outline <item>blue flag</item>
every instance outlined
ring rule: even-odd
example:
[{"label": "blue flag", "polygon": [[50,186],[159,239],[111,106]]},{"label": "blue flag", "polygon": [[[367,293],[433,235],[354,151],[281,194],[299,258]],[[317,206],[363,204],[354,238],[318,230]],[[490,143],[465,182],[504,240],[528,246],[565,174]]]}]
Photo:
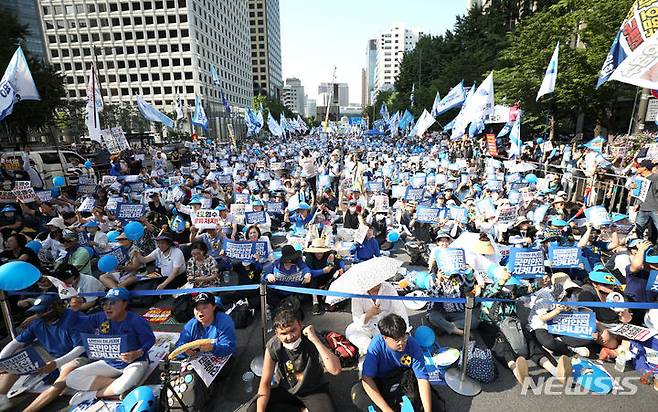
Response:
[{"label": "blue flag", "polygon": [[399,122],[399,127],[401,130],[405,130],[410,124],[414,119],[413,115],[407,110],[406,109],[402,117]]},{"label": "blue flag", "polygon": [[508,122],[507,122],[498,134],[497,137],[502,137],[506,135],[511,131],[513,124],[514,123]]},{"label": "blue flag", "polygon": [[136,95],[137,105],[138,109],[144,118],[150,121],[158,122],[163,124],[168,127],[173,129],[175,126],[173,120],[164,114],[159,111],[145,101],[141,95]]},{"label": "blue flag", "polygon": [[211,66],[210,70],[211,74],[211,78],[212,82],[215,86],[220,86],[220,82],[218,77],[218,73],[215,67],[213,66]]},{"label": "blue flag", "polygon": [[620,30],[615,37],[600,72],[596,87],[597,89],[605,83],[606,83],[612,74],[621,63],[626,59],[627,55],[620,43],[620,38],[622,31]]},{"label": "blue flag", "polygon": [[432,110],[432,115],[436,117],[444,113],[453,108],[461,107],[464,102],[466,97],[462,81],[457,85],[451,89],[447,95],[442,99],[440,101]]},{"label": "blue flag", "polygon": [[412,109],[415,105],[415,84],[416,83],[412,84],[412,88],[410,96],[410,106]]},{"label": "blue flag", "polygon": [[520,128],[521,126],[521,114],[520,111],[512,127],[510,134],[510,141],[511,145],[509,154],[509,158],[516,158],[520,157],[522,149],[521,132]]},{"label": "blue flag", "polygon": [[13,111],[13,105],[21,100],[41,100],[25,58],[22,49],[19,47],[14,54],[0,82],[0,121],[10,115]]},{"label": "blue flag", "polygon": [[440,94],[439,91],[437,91],[433,104],[431,111],[431,115],[435,117],[439,116],[438,115],[438,110],[441,100]]},{"label": "blue flag", "polygon": [[558,67],[559,45],[560,47],[559,41],[558,41],[548,66],[545,72],[545,75],[537,95],[536,100],[537,101],[544,95],[549,94],[554,92],[557,75]]},{"label": "blue flag", "polygon": [[203,108],[201,103],[201,99],[197,96],[195,98],[195,109],[192,118],[192,124],[199,126],[206,131],[208,130],[208,119]]},{"label": "blue flag", "polygon": [[222,103],[224,107],[226,112],[230,114],[231,112],[231,108],[227,99],[223,91],[224,90],[220,90],[220,94],[222,101]]},{"label": "blue flag", "polygon": [[388,123],[390,118],[386,103],[382,103],[382,105],[380,109],[380,114],[384,120]]},{"label": "blue flag", "polygon": [[283,130],[281,126],[277,122],[270,112],[269,114],[268,112],[268,127],[271,133],[275,136],[279,137],[283,135]]}]

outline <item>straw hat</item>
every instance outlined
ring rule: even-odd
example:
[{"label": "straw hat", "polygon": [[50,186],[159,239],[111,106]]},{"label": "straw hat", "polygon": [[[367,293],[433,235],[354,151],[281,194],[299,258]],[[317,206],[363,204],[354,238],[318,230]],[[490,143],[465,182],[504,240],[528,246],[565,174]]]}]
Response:
[{"label": "straw hat", "polygon": [[566,273],[562,272],[557,272],[552,275],[551,280],[552,285],[561,284],[564,290],[572,288],[582,288],[572,280]]},{"label": "straw hat", "polygon": [[325,239],[321,237],[313,239],[313,240],[310,246],[305,249],[304,252],[313,253],[323,253],[327,252],[331,250],[332,249],[328,247],[327,248]]},{"label": "straw hat", "polygon": [[490,240],[482,240],[482,238],[481,238],[474,244],[473,248],[473,252],[474,252],[481,255],[493,255],[495,254],[495,250],[492,245]]}]

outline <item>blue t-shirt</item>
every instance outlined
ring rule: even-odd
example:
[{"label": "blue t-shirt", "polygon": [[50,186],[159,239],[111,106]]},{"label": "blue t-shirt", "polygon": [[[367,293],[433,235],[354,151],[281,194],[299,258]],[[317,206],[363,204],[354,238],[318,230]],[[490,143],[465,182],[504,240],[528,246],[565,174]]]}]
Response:
[{"label": "blue t-shirt", "polygon": [[404,351],[400,352],[390,349],[386,343],[382,335],[376,335],[372,340],[369,346],[363,365],[362,375],[373,378],[384,377],[394,370],[400,368],[411,367],[417,379],[428,379],[428,375],[425,367],[423,354],[419,345],[415,340],[413,336],[409,336]]},{"label": "blue t-shirt", "polygon": [[73,312],[67,309],[60,319],[54,323],[47,323],[39,318],[35,320],[15,338],[19,343],[28,344],[37,341],[45,348],[47,352],[56,358],[58,358],[66,354],[76,347],[83,345],[79,332],[71,329],[66,326]]},{"label": "blue t-shirt", "polygon": [[[148,361],[148,352],[155,342],[155,336],[148,322],[141,316],[129,311],[124,319],[119,322],[108,320],[104,312],[100,312],[89,315],[84,315],[79,312],[72,312],[70,327],[71,327],[81,332],[93,334],[100,336],[107,335],[125,335],[126,339],[125,348],[126,352],[134,351],[140,349],[145,353],[142,356],[134,361]],[[128,364],[122,361],[113,359],[105,359],[106,363],[118,369],[124,369]]]},{"label": "blue t-shirt", "polygon": [[180,334],[179,339],[176,344],[176,348],[192,341],[200,339],[215,339],[216,341],[213,346],[212,354],[219,357],[225,357],[231,355],[235,355],[237,351],[235,329],[233,320],[223,312],[216,312],[213,323],[205,328],[195,317],[187,322]]}]

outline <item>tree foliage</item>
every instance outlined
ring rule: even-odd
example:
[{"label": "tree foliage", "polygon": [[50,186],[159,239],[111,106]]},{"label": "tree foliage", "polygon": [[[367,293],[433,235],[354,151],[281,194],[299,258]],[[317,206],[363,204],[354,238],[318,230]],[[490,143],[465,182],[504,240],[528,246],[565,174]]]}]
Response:
[{"label": "tree foliage", "polygon": [[258,95],[253,98],[252,105],[253,110],[259,110],[262,105],[264,111],[263,116],[266,122],[269,113],[272,113],[272,115],[278,122],[282,112],[287,118],[295,117],[291,110],[286,107],[277,100],[271,99],[267,96],[263,95]]}]

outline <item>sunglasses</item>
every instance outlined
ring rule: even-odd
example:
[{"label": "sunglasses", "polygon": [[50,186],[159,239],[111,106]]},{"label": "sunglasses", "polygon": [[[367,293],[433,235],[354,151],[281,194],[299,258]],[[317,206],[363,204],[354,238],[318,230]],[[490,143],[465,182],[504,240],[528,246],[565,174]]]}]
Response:
[{"label": "sunglasses", "polygon": [[104,300],[101,304],[102,307],[109,306],[114,306],[119,301],[113,300]]}]

